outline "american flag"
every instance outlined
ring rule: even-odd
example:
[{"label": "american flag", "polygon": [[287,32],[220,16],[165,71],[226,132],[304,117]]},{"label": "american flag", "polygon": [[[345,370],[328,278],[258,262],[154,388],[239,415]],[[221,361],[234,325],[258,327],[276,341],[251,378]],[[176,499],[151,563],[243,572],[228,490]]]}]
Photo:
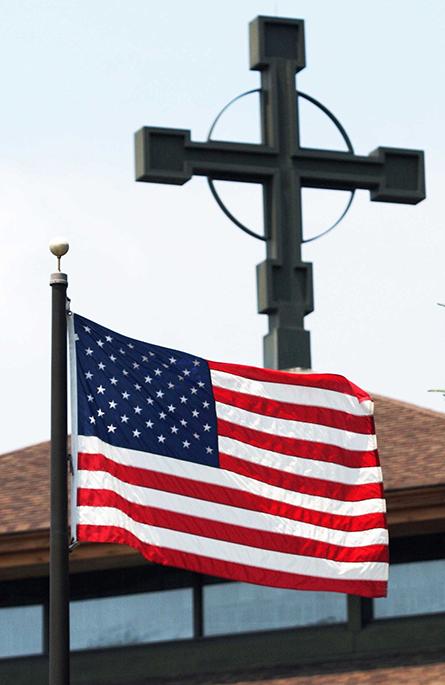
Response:
[{"label": "american flag", "polygon": [[240,581],[292,589],[330,591],[375,597],[386,596],[388,567],[388,539],[382,481],[375,436],[371,397],[342,376],[329,374],[296,374],[233,364],[210,362],[198,356],[128,338],[74,313],[70,318],[72,359],[74,482],[73,528],[79,541],[129,544],[150,561]]}]

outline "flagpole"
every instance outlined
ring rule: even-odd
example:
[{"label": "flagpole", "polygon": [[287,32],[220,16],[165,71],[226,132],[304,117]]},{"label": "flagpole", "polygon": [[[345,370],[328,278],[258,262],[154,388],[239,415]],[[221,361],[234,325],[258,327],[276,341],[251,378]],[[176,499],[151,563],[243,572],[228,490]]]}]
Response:
[{"label": "flagpole", "polygon": [[51,491],[50,560],[49,652],[49,685],[69,685],[70,680],[69,665],[69,589],[67,471],[67,352],[66,295],[68,280],[66,273],[60,272],[60,259],[69,249],[68,242],[61,240],[54,240],[50,245],[50,250],[58,259],[58,271],[51,274],[50,283],[52,290],[52,342],[51,365],[51,474],[50,485]]}]

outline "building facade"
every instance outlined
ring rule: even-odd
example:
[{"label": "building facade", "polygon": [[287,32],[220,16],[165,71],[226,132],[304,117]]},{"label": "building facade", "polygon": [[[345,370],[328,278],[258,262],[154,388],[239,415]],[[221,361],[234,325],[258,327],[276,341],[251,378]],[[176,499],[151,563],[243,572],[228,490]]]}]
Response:
[{"label": "building facade", "polygon": [[[331,593],[288,591],[226,581],[176,569],[149,564],[130,548],[116,545],[82,544],[73,550],[70,557],[72,680],[73,685],[147,685],[151,683],[224,683],[282,685],[365,683],[445,683],[445,415],[387,398],[376,397],[376,425],[388,507],[391,566],[388,598],[371,600]],[[0,456],[0,681],[1,685],[44,684],[48,679],[49,443],[43,443]]]}]

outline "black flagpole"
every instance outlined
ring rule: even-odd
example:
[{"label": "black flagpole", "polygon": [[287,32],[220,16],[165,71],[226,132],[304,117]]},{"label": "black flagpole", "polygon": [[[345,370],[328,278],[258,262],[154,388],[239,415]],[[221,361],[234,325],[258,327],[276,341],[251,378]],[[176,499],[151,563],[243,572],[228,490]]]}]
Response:
[{"label": "black flagpole", "polygon": [[69,685],[70,680],[69,665],[69,591],[67,469],[67,353],[66,296],[68,281],[66,273],[60,273],[60,257],[68,251],[68,243],[61,241],[54,241],[50,246],[50,251],[58,257],[58,272],[51,274],[50,284],[52,289],[52,343],[51,366],[51,497],[50,556],[49,648],[49,685]]}]

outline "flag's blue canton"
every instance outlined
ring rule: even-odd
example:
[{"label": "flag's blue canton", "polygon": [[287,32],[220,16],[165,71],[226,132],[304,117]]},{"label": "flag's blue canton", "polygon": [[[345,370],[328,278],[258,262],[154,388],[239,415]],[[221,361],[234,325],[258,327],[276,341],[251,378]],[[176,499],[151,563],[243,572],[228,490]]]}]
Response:
[{"label": "flag's blue canton", "polygon": [[215,408],[208,365],[204,359],[170,349],[134,340],[105,328],[78,315],[74,315],[77,374],[78,408],[78,434],[83,435],[94,435],[116,446],[149,452],[218,467],[218,452]]}]

